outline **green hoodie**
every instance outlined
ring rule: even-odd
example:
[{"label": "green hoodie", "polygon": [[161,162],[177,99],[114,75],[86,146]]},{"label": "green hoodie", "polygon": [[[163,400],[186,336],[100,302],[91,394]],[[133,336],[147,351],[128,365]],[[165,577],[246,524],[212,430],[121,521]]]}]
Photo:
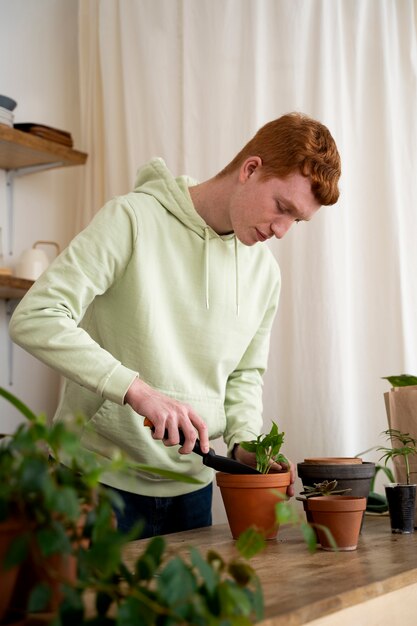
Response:
[{"label": "green hoodie", "polygon": [[[152,438],[149,429],[143,426],[143,418],[123,403],[126,391],[137,376],[159,391],[191,406],[206,422],[211,440],[223,436],[229,450],[238,442],[254,438],[262,430],[262,376],[266,367],[271,326],[277,307],[280,283],[279,268],[266,245],[244,246],[232,235],[218,236],[195,211],[187,188],[196,182],[186,177],[174,178],[161,159],[154,159],[139,171],[134,191],[110,201],[100,210],[86,229],[79,234],[49,267],[20,302],[11,320],[10,333],[14,341],[66,378],[55,420],[69,419],[76,414],[83,414],[89,421],[81,436],[85,447],[108,459],[119,449],[135,461],[194,476],[207,485],[214,475],[197,454],[179,455],[177,446],[167,447]],[[141,473],[133,480],[107,473],[104,483],[142,495],[173,496],[196,490],[199,486],[176,482],[147,473]]]}]

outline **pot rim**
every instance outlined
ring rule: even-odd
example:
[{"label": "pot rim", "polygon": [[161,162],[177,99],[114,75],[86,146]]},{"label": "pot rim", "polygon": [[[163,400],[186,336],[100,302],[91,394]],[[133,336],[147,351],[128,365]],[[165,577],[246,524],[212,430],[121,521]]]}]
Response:
[{"label": "pot rim", "polygon": [[347,511],[351,512],[356,511],[364,511],[366,508],[367,498],[364,496],[351,496],[336,495],[332,496],[315,496],[307,499],[309,509],[312,510],[322,511],[336,508],[340,508],[341,511]]},{"label": "pot rim", "polygon": [[358,465],[363,463],[362,459],[358,457],[311,457],[304,459],[304,463],[311,465],[311,464],[334,465],[344,464],[351,465]]},{"label": "pot rim", "polygon": [[393,483],[384,483],[384,487],[392,488],[401,487],[417,487],[417,483],[413,483],[407,484],[409,483],[403,483],[395,482]]},{"label": "pot rim", "polygon": [[291,475],[289,470],[276,472],[265,474],[232,474],[221,472],[216,472],[216,482],[219,487],[242,488],[242,489],[249,488],[270,488],[288,486],[291,481]]}]

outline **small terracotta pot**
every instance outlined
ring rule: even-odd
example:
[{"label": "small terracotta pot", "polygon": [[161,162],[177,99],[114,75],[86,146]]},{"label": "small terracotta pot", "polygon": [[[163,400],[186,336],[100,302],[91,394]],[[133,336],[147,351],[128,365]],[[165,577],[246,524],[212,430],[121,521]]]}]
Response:
[{"label": "small terracotta pot", "polygon": [[366,497],[340,496],[330,496],[312,497],[308,499],[308,509],[311,514],[321,546],[325,550],[332,550],[336,549],[330,543],[326,534],[320,526],[328,527],[340,551],[351,551],[357,548],[362,519],[366,506]]},{"label": "small terracotta pot", "polygon": [[263,533],[266,539],[274,539],[277,535],[279,526],[276,521],[275,506],[280,500],[278,493],[285,494],[290,481],[290,472],[262,474],[249,474],[241,475],[217,472],[216,477],[217,484],[220,489],[233,539],[237,539],[241,533],[251,526],[255,527]]}]

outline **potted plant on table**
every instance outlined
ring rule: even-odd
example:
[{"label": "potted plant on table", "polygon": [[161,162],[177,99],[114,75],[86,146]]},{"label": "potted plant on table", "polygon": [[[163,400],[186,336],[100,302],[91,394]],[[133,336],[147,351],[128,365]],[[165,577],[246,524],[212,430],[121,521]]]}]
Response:
[{"label": "potted plant on table", "polygon": [[273,463],[284,464],[289,468],[289,463],[287,459],[280,451],[284,441],[284,433],[279,431],[277,423],[273,422],[269,433],[260,435],[254,440],[240,443],[241,447],[247,451],[255,454],[257,474],[228,474],[220,472],[216,473],[216,481],[220,489],[233,539],[238,538],[241,533],[252,526],[262,533],[266,539],[274,539],[277,535],[279,526],[275,512],[275,507],[280,498],[280,494],[285,494],[290,482],[290,473],[288,468],[284,469],[280,472],[270,471]]},{"label": "potted plant on table", "polygon": [[324,550],[334,550],[349,551],[357,548],[363,515],[366,505],[366,497],[346,495],[351,489],[335,489],[338,485],[337,480],[318,482],[311,487],[307,486],[297,499],[302,500],[307,519],[316,531],[318,541]]},{"label": "potted plant on table", "polygon": [[395,429],[388,429],[383,432],[392,443],[392,447],[380,447],[377,449],[383,453],[380,460],[385,459],[385,466],[388,461],[395,458],[403,460],[405,470],[406,480],[405,484],[393,482],[385,486],[385,490],[387,499],[392,531],[394,533],[410,533],[414,532],[416,489],[416,484],[411,482],[411,475],[409,457],[417,454],[417,441],[408,433],[404,433]]},{"label": "potted plant on table", "polygon": [[[115,459],[104,467],[98,464],[96,457],[81,448],[77,434],[67,425],[60,423],[48,428],[44,417],[36,415],[13,395],[0,387],[0,395],[19,409],[26,420],[13,435],[6,437],[0,447],[0,623],[12,624],[32,613],[42,612],[42,624],[53,622],[56,626],[78,625],[113,626],[130,623],[163,626],[175,623],[220,625],[233,618],[245,626],[262,617],[262,592],[256,574],[246,561],[238,558],[226,563],[214,550],[204,556],[197,550],[192,550],[188,559],[169,554],[165,540],[159,536],[149,541],[133,564],[126,562],[123,550],[137,533],[136,527],[129,536],[119,533],[113,522],[112,504],[119,504],[99,482],[102,472],[109,469],[127,471],[130,466],[122,459]],[[53,451],[54,461],[49,460],[48,452]],[[66,466],[58,463],[64,454]],[[12,577],[6,585],[6,577],[11,571]],[[135,465],[150,472],[155,469]],[[7,545],[1,547],[6,535]]]}]

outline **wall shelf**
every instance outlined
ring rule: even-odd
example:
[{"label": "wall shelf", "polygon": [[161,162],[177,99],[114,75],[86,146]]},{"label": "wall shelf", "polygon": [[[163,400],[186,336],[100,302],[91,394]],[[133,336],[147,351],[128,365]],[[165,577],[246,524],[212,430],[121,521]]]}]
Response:
[{"label": "wall shelf", "polygon": [[[15,178],[53,168],[82,165],[86,162],[88,155],[63,145],[0,123],[0,168],[6,171],[7,214],[9,254],[13,255],[13,233],[14,229],[13,192]],[[0,275],[0,299],[5,300],[6,315],[10,318],[17,303],[25,294],[32,285],[34,281],[7,275]],[[9,385],[13,384],[13,345],[9,337],[8,355]],[[2,244],[1,249],[5,249]]]},{"label": "wall shelf", "polygon": [[34,281],[13,276],[5,275],[0,275],[0,299],[19,299],[23,297],[28,289],[34,284]]},{"label": "wall shelf", "polygon": [[87,161],[87,154],[73,149],[59,143],[44,139],[33,134],[16,129],[0,123],[0,169],[6,170],[6,181],[9,255],[13,255],[13,240],[14,222],[13,197],[14,179],[17,177],[54,168],[81,165]]},{"label": "wall shelf", "polygon": [[18,170],[29,167],[32,168],[40,166],[44,169],[48,168],[61,167],[84,164],[87,159],[87,154],[77,151],[55,142],[50,141],[29,133],[25,132],[0,124],[0,169],[9,170]]}]

